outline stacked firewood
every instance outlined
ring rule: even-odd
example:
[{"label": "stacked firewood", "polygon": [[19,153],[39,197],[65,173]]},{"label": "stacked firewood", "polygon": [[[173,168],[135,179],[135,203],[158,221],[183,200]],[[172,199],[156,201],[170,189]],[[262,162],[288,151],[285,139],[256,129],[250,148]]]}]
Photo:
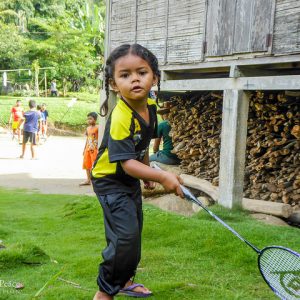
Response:
[{"label": "stacked firewood", "polygon": [[[249,112],[245,180],[244,197],[295,204],[300,203],[300,100],[297,95],[271,92],[256,92],[251,95]],[[211,181],[214,185],[218,185],[218,180],[222,115],[222,93],[188,93],[181,96],[173,97],[171,110],[169,118],[172,127],[171,134],[174,146],[174,151],[181,160],[181,168],[187,173]]]},{"label": "stacked firewood", "polygon": [[259,198],[263,200],[268,200],[294,204],[300,203],[300,99],[287,93],[256,92],[251,96],[248,126],[247,151],[246,161],[245,184],[245,196],[251,198]]},{"label": "stacked firewood", "polygon": [[184,172],[206,179],[217,185],[218,183],[219,160],[220,152],[220,140],[222,117],[222,94],[212,93],[207,93],[203,94],[197,93],[189,93],[182,96],[173,98],[169,119],[172,127],[171,134],[174,146],[173,152],[181,159],[181,167]]}]

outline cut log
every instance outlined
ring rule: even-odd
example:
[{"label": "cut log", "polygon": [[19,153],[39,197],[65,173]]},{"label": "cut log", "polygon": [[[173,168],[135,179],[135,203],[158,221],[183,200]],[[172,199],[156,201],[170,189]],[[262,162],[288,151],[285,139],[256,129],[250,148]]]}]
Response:
[{"label": "cut log", "polygon": [[208,181],[203,179],[197,178],[197,177],[185,174],[181,174],[180,176],[183,180],[185,186],[193,188],[199,190],[203,192],[209,196],[216,202],[218,201],[218,188],[214,186]]},{"label": "cut log", "polygon": [[243,209],[254,212],[268,214],[272,215],[286,218],[290,217],[293,212],[293,211],[292,207],[288,204],[279,203],[267,201],[257,200],[245,198],[243,198],[242,203],[242,205]]},{"label": "cut log", "polygon": [[[260,213],[268,214],[281,217],[288,218],[293,212],[291,205],[287,204],[268,201],[257,200],[253,199],[243,198],[242,203],[242,208],[248,211]],[[214,186],[209,182],[205,180],[190,175],[184,174],[179,175],[183,180],[185,186],[193,188],[205,193],[209,196],[216,202],[218,201],[219,194],[218,188]]]}]

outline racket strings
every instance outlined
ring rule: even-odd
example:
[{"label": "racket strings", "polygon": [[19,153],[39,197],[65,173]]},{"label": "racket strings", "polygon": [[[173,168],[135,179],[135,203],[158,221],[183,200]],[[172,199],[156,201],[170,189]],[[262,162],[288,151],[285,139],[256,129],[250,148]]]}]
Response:
[{"label": "racket strings", "polygon": [[296,300],[300,300],[300,259],[299,254],[288,249],[283,248],[279,247],[269,247],[264,249],[260,255],[259,260],[259,267],[264,278],[268,284],[272,289],[281,299]]}]

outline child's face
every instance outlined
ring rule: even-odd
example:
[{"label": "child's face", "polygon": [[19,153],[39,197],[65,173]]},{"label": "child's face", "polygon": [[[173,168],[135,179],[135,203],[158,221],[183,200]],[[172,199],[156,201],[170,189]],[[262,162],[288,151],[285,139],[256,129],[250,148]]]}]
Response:
[{"label": "child's face", "polygon": [[114,79],[110,83],[113,89],[123,97],[129,100],[144,100],[148,98],[149,91],[151,90],[152,86],[157,84],[157,78],[154,74],[151,68],[147,62],[138,56],[131,54],[125,56],[118,59],[115,63]]},{"label": "child's face", "polygon": [[95,119],[93,117],[89,116],[88,118],[87,116],[87,124],[90,125],[95,125],[96,123]]},{"label": "child's face", "polygon": [[19,106],[17,107],[21,106],[21,102],[19,100],[17,103],[16,101],[16,106]]}]

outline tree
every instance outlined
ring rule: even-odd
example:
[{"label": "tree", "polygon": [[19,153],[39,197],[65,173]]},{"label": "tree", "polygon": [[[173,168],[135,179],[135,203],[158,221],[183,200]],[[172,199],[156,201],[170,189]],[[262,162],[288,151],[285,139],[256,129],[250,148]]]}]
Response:
[{"label": "tree", "polygon": [[[92,84],[97,84],[97,77],[103,64],[104,38],[104,19],[105,9],[104,0],[99,3],[93,0],[5,0],[0,5],[0,21],[2,20],[3,25],[0,30],[0,35],[1,41],[7,41],[6,45],[0,45],[0,66],[6,66],[6,68],[17,67],[30,67],[33,61],[38,60],[41,67],[50,66],[56,67],[51,76],[55,76],[61,82],[70,82],[72,89],[77,90],[83,85]],[[12,52],[17,52],[17,55],[13,55]]]}]

